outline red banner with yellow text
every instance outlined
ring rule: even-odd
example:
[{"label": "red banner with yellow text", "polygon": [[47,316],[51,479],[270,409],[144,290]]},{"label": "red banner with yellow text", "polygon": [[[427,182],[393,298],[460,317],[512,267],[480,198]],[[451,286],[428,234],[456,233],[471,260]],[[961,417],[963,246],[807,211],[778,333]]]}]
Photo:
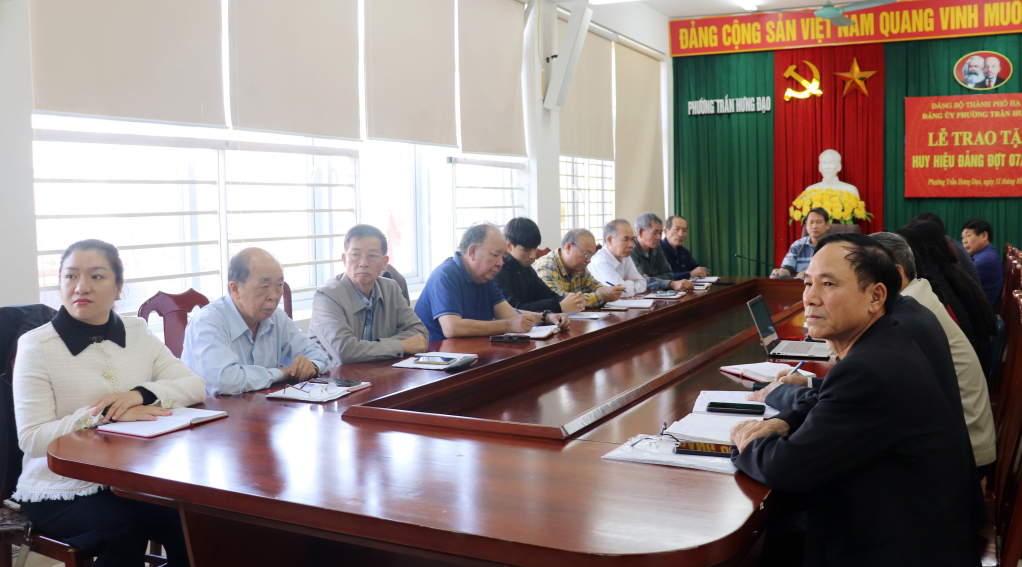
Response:
[{"label": "red banner with yellow text", "polygon": [[853,21],[853,25],[838,27],[823,19],[816,18],[811,10],[805,11],[762,13],[732,16],[671,20],[670,25],[671,56],[684,56],[770,50],[803,47],[958,37],[1022,32],[1022,0],[964,3],[959,0],[916,0],[897,2],[882,6],[849,12],[845,15]]},{"label": "red banner with yellow text", "polygon": [[933,197],[1022,197],[1022,93],[1002,94],[905,98],[905,198]]}]

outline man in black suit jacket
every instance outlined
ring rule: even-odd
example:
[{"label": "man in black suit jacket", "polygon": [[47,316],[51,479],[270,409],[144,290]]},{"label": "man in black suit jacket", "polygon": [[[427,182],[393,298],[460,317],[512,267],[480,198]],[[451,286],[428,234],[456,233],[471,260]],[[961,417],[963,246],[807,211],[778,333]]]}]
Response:
[{"label": "man in black suit jacket", "polygon": [[897,324],[888,314],[893,309],[901,277],[889,252],[870,238],[857,234],[840,234],[822,239],[807,272],[804,302],[811,335],[827,340],[841,358],[821,385],[818,398],[801,400],[772,420],[739,423],[731,432],[737,450],[732,457],[736,467],[775,490],[804,494],[807,508],[804,565],[935,566],[979,565],[975,542],[975,469],[970,449],[963,435],[960,401],[956,409],[906,326]]}]

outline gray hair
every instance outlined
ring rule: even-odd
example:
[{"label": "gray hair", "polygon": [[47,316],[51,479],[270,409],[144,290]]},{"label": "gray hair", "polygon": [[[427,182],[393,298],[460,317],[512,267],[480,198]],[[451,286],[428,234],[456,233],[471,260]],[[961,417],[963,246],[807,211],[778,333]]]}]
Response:
[{"label": "gray hair", "polygon": [[477,222],[466,229],[460,241],[458,251],[463,254],[467,254],[469,249],[472,245],[481,245],[486,239],[491,229],[495,231],[499,232],[495,225],[487,222]]},{"label": "gray hair", "polygon": [[688,222],[686,218],[682,215],[678,214],[679,215],[671,215],[666,218],[663,225],[665,230],[669,228],[673,228],[673,220],[677,218],[677,219],[681,219]]},{"label": "gray hair", "polygon": [[645,212],[640,214],[636,220],[634,227],[637,234],[640,229],[650,230],[653,224],[659,224],[663,225],[663,221],[653,212]]},{"label": "gray hair", "polygon": [[279,264],[279,260],[274,256],[268,252],[258,247],[250,247],[242,250],[235,254],[229,261],[228,274],[228,282],[236,282],[240,284],[245,284],[249,278],[250,274],[250,263],[251,257],[254,252],[263,252],[269,256]]},{"label": "gray hair", "polygon": [[878,232],[870,235],[871,238],[875,240],[892,253],[897,263],[904,269],[906,278],[911,281],[917,278],[917,274],[913,252],[905,239],[901,236],[897,234],[889,232]]},{"label": "gray hair", "polygon": [[592,237],[595,242],[595,237],[589,230],[582,228],[574,228],[567,231],[563,237],[561,243],[562,248],[566,247],[569,243],[577,247],[581,238],[587,236]]},{"label": "gray hair", "polygon": [[605,225],[603,229],[603,236],[605,241],[608,238],[616,236],[618,231],[618,227],[620,224],[629,225],[629,223],[624,219],[619,218],[612,220]]}]

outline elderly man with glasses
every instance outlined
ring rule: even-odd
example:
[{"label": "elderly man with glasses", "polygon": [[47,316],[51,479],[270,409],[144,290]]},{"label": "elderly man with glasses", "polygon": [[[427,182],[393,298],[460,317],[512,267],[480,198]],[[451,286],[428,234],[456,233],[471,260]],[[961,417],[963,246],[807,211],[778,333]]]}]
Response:
[{"label": "elderly man with glasses", "polygon": [[369,225],[357,225],[346,232],[342,259],[345,265],[345,273],[332,279],[316,291],[313,300],[312,316],[309,328],[310,338],[319,343],[328,354],[331,366],[395,358],[425,352],[427,347],[427,330],[404,298],[397,282],[380,276],[388,263],[386,236],[378,229]]},{"label": "elderly man with glasses", "polygon": [[570,293],[582,293],[587,307],[596,307],[605,302],[618,300],[625,288],[621,286],[609,286],[594,277],[587,268],[596,252],[596,241],[594,236],[589,230],[576,228],[568,230],[562,239],[560,248],[547,254],[535,262],[535,268],[541,280],[558,295],[566,295]]}]

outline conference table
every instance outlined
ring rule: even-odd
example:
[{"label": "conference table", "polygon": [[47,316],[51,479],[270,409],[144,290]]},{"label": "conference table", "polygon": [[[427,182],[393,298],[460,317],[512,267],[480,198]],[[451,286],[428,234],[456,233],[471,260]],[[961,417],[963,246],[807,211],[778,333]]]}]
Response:
[{"label": "conference table", "polygon": [[[704,566],[736,564],[755,542],[773,502],[769,489],[747,476],[601,459],[604,455],[637,434],[651,434],[689,413],[700,390],[749,390],[752,383],[720,372],[720,365],[767,361],[745,302],[762,294],[782,335],[802,335],[802,281],[725,276],[724,284],[674,300],[658,300],[652,310],[632,309],[592,321],[573,320],[570,328],[547,340],[522,344],[490,343],[487,338],[451,339],[429,345],[431,351],[478,354],[477,363],[460,373],[392,368],[393,361],[346,365],[329,370],[332,377],[371,381],[372,387],[323,404],[267,399],[265,391],[206,399],[205,408],[225,410],[229,417],[149,440],[87,430],[65,435],[49,444],[49,467],[58,474],[112,486],[118,494],[175,507],[180,510],[193,565],[451,565],[667,565]],[[809,369],[822,376],[831,364],[810,362]]]}]

